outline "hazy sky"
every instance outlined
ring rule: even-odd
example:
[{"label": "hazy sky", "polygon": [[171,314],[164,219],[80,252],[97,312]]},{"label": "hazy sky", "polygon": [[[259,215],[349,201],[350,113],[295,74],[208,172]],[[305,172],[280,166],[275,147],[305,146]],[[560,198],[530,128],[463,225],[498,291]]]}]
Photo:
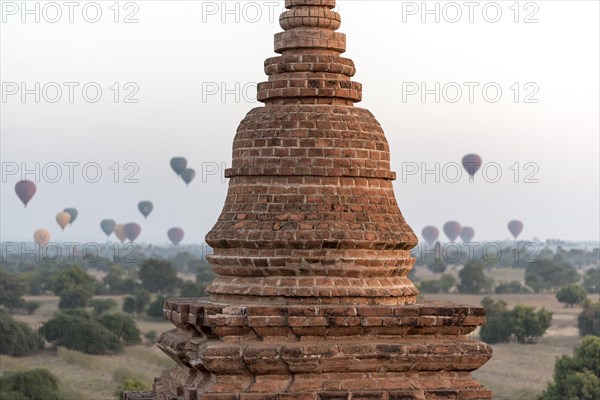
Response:
[{"label": "hazy sky", "polygon": [[[1,1],[2,23],[0,28],[2,97],[1,108],[1,241],[30,240],[34,229],[49,228],[53,240],[88,241],[105,239],[98,225],[102,218],[141,223],[143,231],[138,241],[164,243],[168,228],[180,225],[186,232],[184,243],[201,243],[220,213],[228,186],[220,174],[202,177],[202,172],[231,162],[231,145],[238,123],[255,106],[253,83],[266,80],[262,67],[264,59],[273,56],[273,34],[281,30],[277,22],[282,2],[263,1],[215,2],[155,1],[77,3],[69,23],[69,9],[62,3],[26,2],[32,11],[37,3],[39,15],[23,13],[21,2]],[[522,238],[599,240],[599,2],[593,1],[479,2],[471,10],[462,2],[426,2],[431,11],[438,7],[439,15],[422,13],[422,2],[378,1],[338,1],[343,22],[340,31],[348,34],[348,53],[359,69],[355,80],[363,83],[363,102],[356,106],[367,108],[379,119],[390,143],[393,169],[399,174],[394,188],[402,211],[415,232],[430,224],[440,227],[450,218],[475,228],[479,240],[508,239],[507,222],[516,217],[525,223]],[[26,210],[13,192],[20,175],[7,174],[15,166],[33,169],[39,163],[38,186],[38,192]],[[453,183],[456,165],[466,153],[479,153],[486,165],[471,184],[463,170],[462,178]],[[189,188],[168,167],[172,156],[185,156],[198,175]],[[61,233],[54,216],[65,207],[77,207],[80,214],[73,226]],[[146,222],[136,209],[139,200],[153,200],[155,209]],[[67,163],[80,163],[70,183]],[[422,169],[434,170],[439,162],[439,183],[434,173],[421,176]],[[61,166],[62,176],[53,184],[57,165]],[[233,92],[221,99],[223,87]],[[103,176],[93,183],[99,166]],[[503,175],[494,183],[497,168]],[[22,89],[30,90],[22,102]],[[63,94],[57,101],[57,86]],[[421,90],[430,90],[423,100]]]}]

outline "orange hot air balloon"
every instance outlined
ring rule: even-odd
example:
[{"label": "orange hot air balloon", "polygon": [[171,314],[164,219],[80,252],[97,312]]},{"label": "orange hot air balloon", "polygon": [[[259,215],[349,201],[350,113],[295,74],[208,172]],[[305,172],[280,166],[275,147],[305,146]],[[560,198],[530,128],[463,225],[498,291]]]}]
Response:
[{"label": "orange hot air balloon", "polygon": [[114,229],[114,232],[118,239],[123,243],[127,240],[127,237],[124,232],[124,228],[125,224],[117,224]]},{"label": "orange hot air balloon", "polygon": [[63,231],[66,226],[70,223],[71,219],[71,217],[69,213],[63,211],[63,212],[58,213],[56,216],[56,220],[59,225]]},{"label": "orange hot air balloon", "polygon": [[41,246],[45,246],[50,240],[50,232],[44,229],[39,229],[34,232],[33,237],[35,242]]}]

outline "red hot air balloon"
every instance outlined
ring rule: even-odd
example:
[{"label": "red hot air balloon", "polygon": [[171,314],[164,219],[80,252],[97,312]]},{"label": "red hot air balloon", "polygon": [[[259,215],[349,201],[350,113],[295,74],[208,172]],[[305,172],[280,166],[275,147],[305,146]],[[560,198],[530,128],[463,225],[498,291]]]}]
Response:
[{"label": "red hot air balloon", "polygon": [[477,171],[478,171],[482,164],[482,160],[480,156],[476,154],[468,154],[464,156],[462,160],[462,164],[465,169],[469,174],[472,178],[474,176]]},{"label": "red hot air balloon", "polygon": [[458,236],[459,236],[461,231],[461,224],[455,221],[450,221],[445,224],[444,224],[443,228],[444,232],[451,242],[454,242]]},{"label": "red hot air balloon", "polygon": [[170,240],[175,246],[179,244],[182,240],[184,236],[184,232],[181,228],[175,227],[170,229],[167,233],[168,237]]},{"label": "red hot air balloon", "polygon": [[469,227],[462,227],[460,234],[460,236],[463,242],[468,243],[466,242],[471,242],[475,235],[475,231],[473,228]]},{"label": "red hot air balloon", "polygon": [[524,226],[522,222],[518,220],[511,220],[508,225],[508,229],[515,239],[517,239],[517,238],[522,231]]},{"label": "red hot air balloon", "polygon": [[26,209],[28,203],[36,193],[36,186],[34,182],[27,180],[23,180],[18,182],[15,186],[15,191],[17,195],[23,203]]},{"label": "red hot air balloon", "polygon": [[140,234],[141,232],[141,226],[136,223],[127,223],[123,228],[123,232],[128,239],[132,242],[134,242]]},{"label": "red hot air balloon", "polygon": [[425,239],[427,243],[432,244],[437,240],[439,236],[439,229],[433,226],[427,226],[423,228],[422,233],[423,238]]}]

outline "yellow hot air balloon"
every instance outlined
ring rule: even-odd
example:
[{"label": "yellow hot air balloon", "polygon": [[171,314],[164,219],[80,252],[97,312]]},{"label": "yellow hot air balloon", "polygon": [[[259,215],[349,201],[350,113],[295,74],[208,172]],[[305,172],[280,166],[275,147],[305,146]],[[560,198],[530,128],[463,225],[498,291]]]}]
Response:
[{"label": "yellow hot air balloon", "polygon": [[41,246],[45,246],[50,240],[50,232],[44,229],[39,229],[34,232],[34,233],[33,237],[36,243],[40,245]]},{"label": "yellow hot air balloon", "polygon": [[66,226],[70,223],[71,217],[69,213],[65,212],[61,212],[56,215],[56,220],[59,225],[63,231]]},{"label": "yellow hot air balloon", "polygon": [[127,238],[127,237],[124,232],[124,228],[125,224],[117,224],[114,229],[114,232],[117,237],[121,242],[122,243],[124,243]]}]

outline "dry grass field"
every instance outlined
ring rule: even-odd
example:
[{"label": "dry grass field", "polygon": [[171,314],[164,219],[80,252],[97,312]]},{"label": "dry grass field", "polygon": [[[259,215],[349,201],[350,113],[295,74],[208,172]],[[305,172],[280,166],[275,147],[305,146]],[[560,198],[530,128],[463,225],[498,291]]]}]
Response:
[{"label": "dry grass field", "polygon": [[[537,307],[545,307],[554,313],[552,326],[538,344],[523,345],[512,343],[494,345],[494,354],[492,360],[474,374],[479,381],[494,391],[495,400],[533,400],[552,377],[555,358],[563,354],[571,354],[574,347],[581,341],[577,328],[577,318],[580,308],[566,308],[557,302],[553,294],[530,295],[491,295],[495,299],[503,299],[511,307],[518,304],[525,304]],[[122,354],[106,356],[91,356],[62,348],[52,349],[30,356],[20,358],[0,356],[0,372],[24,370],[45,366],[59,377],[66,400],[112,400],[122,377],[133,377],[151,384],[154,377],[159,375],[161,370],[172,365],[172,361],[154,346],[143,345],[127,346]],[[30,324],[35,327],[51,317],[58,307],[58,298],[54,296],[26,297],[44,303],[32,316],[16,315],[16,319]],[[423,300],[445,300],[461,303],[479,305],[484,295],[441,294],[421,296]],[[160,333],[173,327],[169,323],[145,318],[136,320],[143,334],[151,330]],[[523,280],[522,270],[491,270],[490,275],[498,281]],[[418,274],[423,279],[434,278],[424,267]],[[123,296],[98,296],[102,298],[113,298],[121,305]]]}]

